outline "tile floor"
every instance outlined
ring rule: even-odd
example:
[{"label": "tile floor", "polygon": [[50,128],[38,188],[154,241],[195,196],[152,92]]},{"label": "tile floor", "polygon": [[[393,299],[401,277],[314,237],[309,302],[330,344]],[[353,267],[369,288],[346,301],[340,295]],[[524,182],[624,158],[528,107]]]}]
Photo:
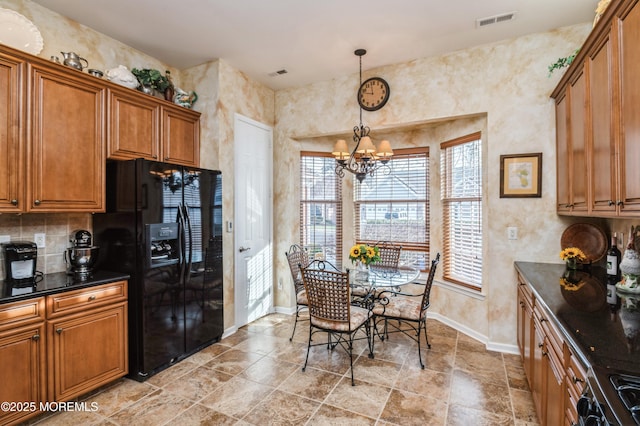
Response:
[{"label": "tile floor", "polygon": [[299,323],[293,341],[289,342],[294,316],[273,314],[252,323],[220,342],[206,348],[142,383],[124,378],[83,400],[98,403],[96,412],[66,412],[38,418],[33,423],[40,425],[169,425],[173,424],[252,425],[538,425],[537,417],[519,356],[487,351],[484,345],[435,320],[428,320],[431,349],[423,352],[427,367],[421,371],[417,357],[417,344],[400,334],[392,334],[389,341],[375,341],[375,359],[368,359],[365,341],[356,342],[358,356],[354,363],[356,386],[351,387],[348,356],[340,347],[331,352],[324,347],[312,348],[307,369],[302,373],[308,335],[308,322]]}]

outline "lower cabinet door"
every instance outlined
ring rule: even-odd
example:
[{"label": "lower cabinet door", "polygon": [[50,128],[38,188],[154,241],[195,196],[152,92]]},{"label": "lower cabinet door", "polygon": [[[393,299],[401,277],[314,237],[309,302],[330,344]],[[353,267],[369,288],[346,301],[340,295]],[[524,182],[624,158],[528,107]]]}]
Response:
[{"label": "lower cabinet door", "polygon": [[44,321],[42,323],[0,333],[0,362],[2,366],[0,372],[0,401],[9,405],[0,410],[0,425],[12,424],[38,413],[40,403],[45,401],[46,388],[44,337]]},{"label": "lower cabinet door", "polygon": [[98,310],[72,315],[49,321],[48,325],[49,349],[49,400],[64,401],[71,399],[127,374],[127,333],[126,302]]}]

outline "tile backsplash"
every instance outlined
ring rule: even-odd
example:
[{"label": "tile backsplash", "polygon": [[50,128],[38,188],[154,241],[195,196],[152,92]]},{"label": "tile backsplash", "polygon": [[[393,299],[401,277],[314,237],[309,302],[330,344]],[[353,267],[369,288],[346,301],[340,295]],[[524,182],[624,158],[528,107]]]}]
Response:
[{"label": "tile backsplash", "polygon": [[[37,264],[36,269],[45,274],[49,273],[64,272],[66,268],[64,260],[64,252],[70,245],[69,238],[72,231],[79,229],[85,229],[92,232],[92,215],[87,213],[61,213],[57,214],[0,214],[0,236],[8,236],[11,241],[34,241],[34,233],[45,233],[46,248],[38,248]],[[5,279],[5,266],[4,253],[0,250],[0,279]]]}]

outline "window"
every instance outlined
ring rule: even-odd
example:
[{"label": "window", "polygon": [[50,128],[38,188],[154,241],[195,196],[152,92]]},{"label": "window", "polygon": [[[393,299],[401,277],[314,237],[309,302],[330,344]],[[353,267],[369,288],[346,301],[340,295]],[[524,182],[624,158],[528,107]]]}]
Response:
[{"label": "window", "polygon": [[482,173],[481,144],[480,133],[477,133],[446,142],[441,144],[441,190],[443,205],[443,277],[447,280],[474,289],[480,289],[482,276]]},{"label": "window", "polygon": [[380,241],[391,241],[403,245],[401,263],[410,264],[424,270],[428,267],[429,255],[429,230],[428,169],[429,153],[428,148],[396,149],[394,155],[388,164],[388,169],[382,168],[376,171],[374,176],[369,176],[360,184],[354,177],[354,188],[355,240],[359,243],[375,244]]},{"label": "window", "polygon": [[342,181],[335,173],[335,158],[325,153],[307,152],[301,152],[300,195],[300,242],[308,250],[311,257],[318,253],[322,253],[324,258],[341,269],[342,255]]}]

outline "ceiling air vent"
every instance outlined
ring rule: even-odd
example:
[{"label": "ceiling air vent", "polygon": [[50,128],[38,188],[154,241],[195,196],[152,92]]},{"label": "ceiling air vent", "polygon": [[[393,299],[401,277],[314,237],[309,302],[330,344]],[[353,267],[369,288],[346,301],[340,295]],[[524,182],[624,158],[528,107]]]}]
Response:
[{"label": "ceiling air vent", "polygon": [[478,28],[498,23],[503,22],[509,21],[515,19],[516,12],[509,12],[511,13],[506,13],[489,17],[481,18],[476,20],[476,27]]},{"label": "ceiling air vent", "polygon": [[268,75],[271,77],[275,77],[279,75],[283,75],[288,73],[289,72],[285,69],[282,69],[277,71],[269,73]]}]

